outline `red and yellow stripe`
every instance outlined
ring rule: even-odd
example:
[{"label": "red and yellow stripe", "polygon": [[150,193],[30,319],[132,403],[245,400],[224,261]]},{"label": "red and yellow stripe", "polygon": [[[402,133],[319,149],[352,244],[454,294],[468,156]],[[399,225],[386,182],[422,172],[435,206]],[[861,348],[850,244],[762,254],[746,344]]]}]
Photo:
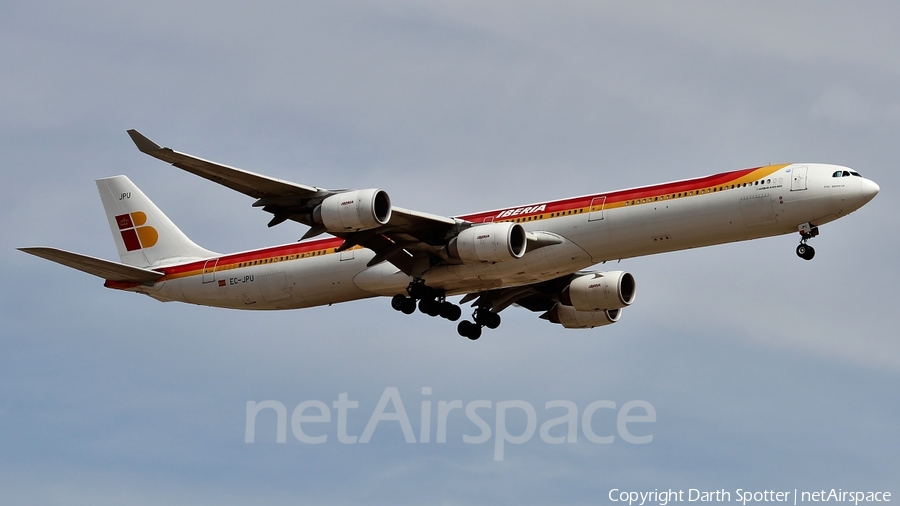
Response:
[{"label": "red and yellow stripe", "polygon": [[[717,174],[699,178],[611,192],[583,196],[563,200],[538,203],[527,206],[519,206],[459,217],[470,222],[480,223],[486,221],[504,221],[523,222],[546,219],[588,212],[602,209],[598,199],[604,199],[602,205],[603,210],[655,202],[662,200],[686,198],[734,189],[766,178],[790,164],[778,164],[759,167]],[[500,218],[496,217],[506,210],[530,207],[537,208],[544,206],[544,210]],[[590,209],[593,202],[594,209]]]},{"label": "red and yellow stripe", "polygon": [[[765,179],[789,164],[779,164],[717,174],[699,178],[548,202],[502,209],[459,217],[476,224],[487,221],[506,221],[523,222],[548,219],[592,211],[591,206],[594,202],[594,211],[602,207],[596,201],[604,198],[602,205],[603,210],[655,202],[662,200],[687,198],[734,189]],[[203,260],[162,268],[164,275],[159,281],[202,275],[205,269],[209,272],[216,272],[332,254],[344,241],[339,238],[327,238],[318,240],[278,246],[227,255],[215,259]],[[543,210],[500,218],[496,216],[507,210],[543,206]],[[108,281],[104,285],[110,288],[125,289],[136,287],[140,284]],[[360,249],[360,245],[351,249]]]}]

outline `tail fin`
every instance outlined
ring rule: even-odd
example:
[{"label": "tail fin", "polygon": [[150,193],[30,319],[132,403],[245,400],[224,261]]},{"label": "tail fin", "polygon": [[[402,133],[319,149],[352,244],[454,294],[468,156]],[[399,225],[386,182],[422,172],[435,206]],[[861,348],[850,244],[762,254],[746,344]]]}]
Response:
[{"label": "tail fin", "polygon": [[121,261],[126,264],[138,267],[155,267],[161,265],[216,256],[217,253],[204,249],[193,242],[128,178],[122,175],[95,180],[97,185]]}]

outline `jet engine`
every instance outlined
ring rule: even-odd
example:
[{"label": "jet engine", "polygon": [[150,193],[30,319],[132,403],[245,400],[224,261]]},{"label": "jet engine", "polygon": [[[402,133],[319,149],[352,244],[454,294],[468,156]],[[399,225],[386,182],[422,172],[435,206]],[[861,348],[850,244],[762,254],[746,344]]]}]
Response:
[{"label": "jet engine", "polygon": [[389,222],[392,211],[391,201],[387,193],[380,189],[367,189],[339,193],[328,197],[318,206],[313,210],[313,221],[330,232],[352,232],[376,228]]},{"label": "jet engine", "polygon": [[622,271],[611,271],[609,272],[598,272],[581,276],[574,279],[560,294],[560,302],[579,311],[596,311],[620,309],[629,305],[635,300],[636,286],[634,278],[630,273]]},{"label": "jet engine", "polygon": [[503,223],[489,223],[476,225],[464,230],[451,240],[446,250],[449,256],[467,263],[488,262],[497,262],[520,258],[525,254],[527,243],[525,229],[519,224],[505,222]]},{"label": "jet engine", "polygon": [[570,306],[557,304],[542,317],[554,323],[563,325],[566,328],[590,328],[608,325],[614,323],[620,319],[622,309],[612,309],[596,311],[580,311]]}]

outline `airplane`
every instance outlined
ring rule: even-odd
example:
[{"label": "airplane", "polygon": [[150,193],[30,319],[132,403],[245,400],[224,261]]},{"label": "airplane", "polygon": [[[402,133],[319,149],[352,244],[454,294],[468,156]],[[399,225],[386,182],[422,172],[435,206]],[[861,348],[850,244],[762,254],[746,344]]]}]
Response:
[{"label": "airplane", "polygon": [[[450,218],[395,206],[384,189],[332,190],[299,184],[215,163],[158,145],[134,129],[127,132],[141,152],[256,199],[252,205],[272,214],[269,227],[291,220],[311,227],[298,242],[229,254],[215,253],[194,243],[125,175],[96,180],[121,263],[48,247],[18,248],[25,252],[100,277],[108,288],[145,294],[159,300],[235,309],[272,310],[305,308],[381,296],[390,297],[393,309],[410,315],[416,311],[454,321],[460,320],[463,304],[472,302],[472,318],[458,321],[458,334],[471,340],[480,339],[483,328],[495,329],[500,325],[500,312],[514,304],[540,314],[540,318],[567,328],[593,328],[615,323],[637,295],[635,277],[627,271],[591,271],[589,267],[615,260],[800,232],[796,255],[810,261],[816,252],[807,242],[819,234],[819,227],[853,212],[872,200],[881,188],[849,167],[817,163],[794,163],[763,166],[666,183],[504,208]],[[455,304],[447,298],[462,295]]]}]

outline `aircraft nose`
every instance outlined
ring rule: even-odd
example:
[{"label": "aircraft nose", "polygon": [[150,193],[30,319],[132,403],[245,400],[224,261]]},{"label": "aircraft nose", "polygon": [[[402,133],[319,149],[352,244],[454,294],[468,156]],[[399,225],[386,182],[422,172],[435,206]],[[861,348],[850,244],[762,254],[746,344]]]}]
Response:
[{"label": "aircraft nose", "polygon": [[880,188],[878,184],[868,179],[863,179],[861,183],[861,189],[863,196],[866,201],[870,201],[877,195],[880,190]]}]

